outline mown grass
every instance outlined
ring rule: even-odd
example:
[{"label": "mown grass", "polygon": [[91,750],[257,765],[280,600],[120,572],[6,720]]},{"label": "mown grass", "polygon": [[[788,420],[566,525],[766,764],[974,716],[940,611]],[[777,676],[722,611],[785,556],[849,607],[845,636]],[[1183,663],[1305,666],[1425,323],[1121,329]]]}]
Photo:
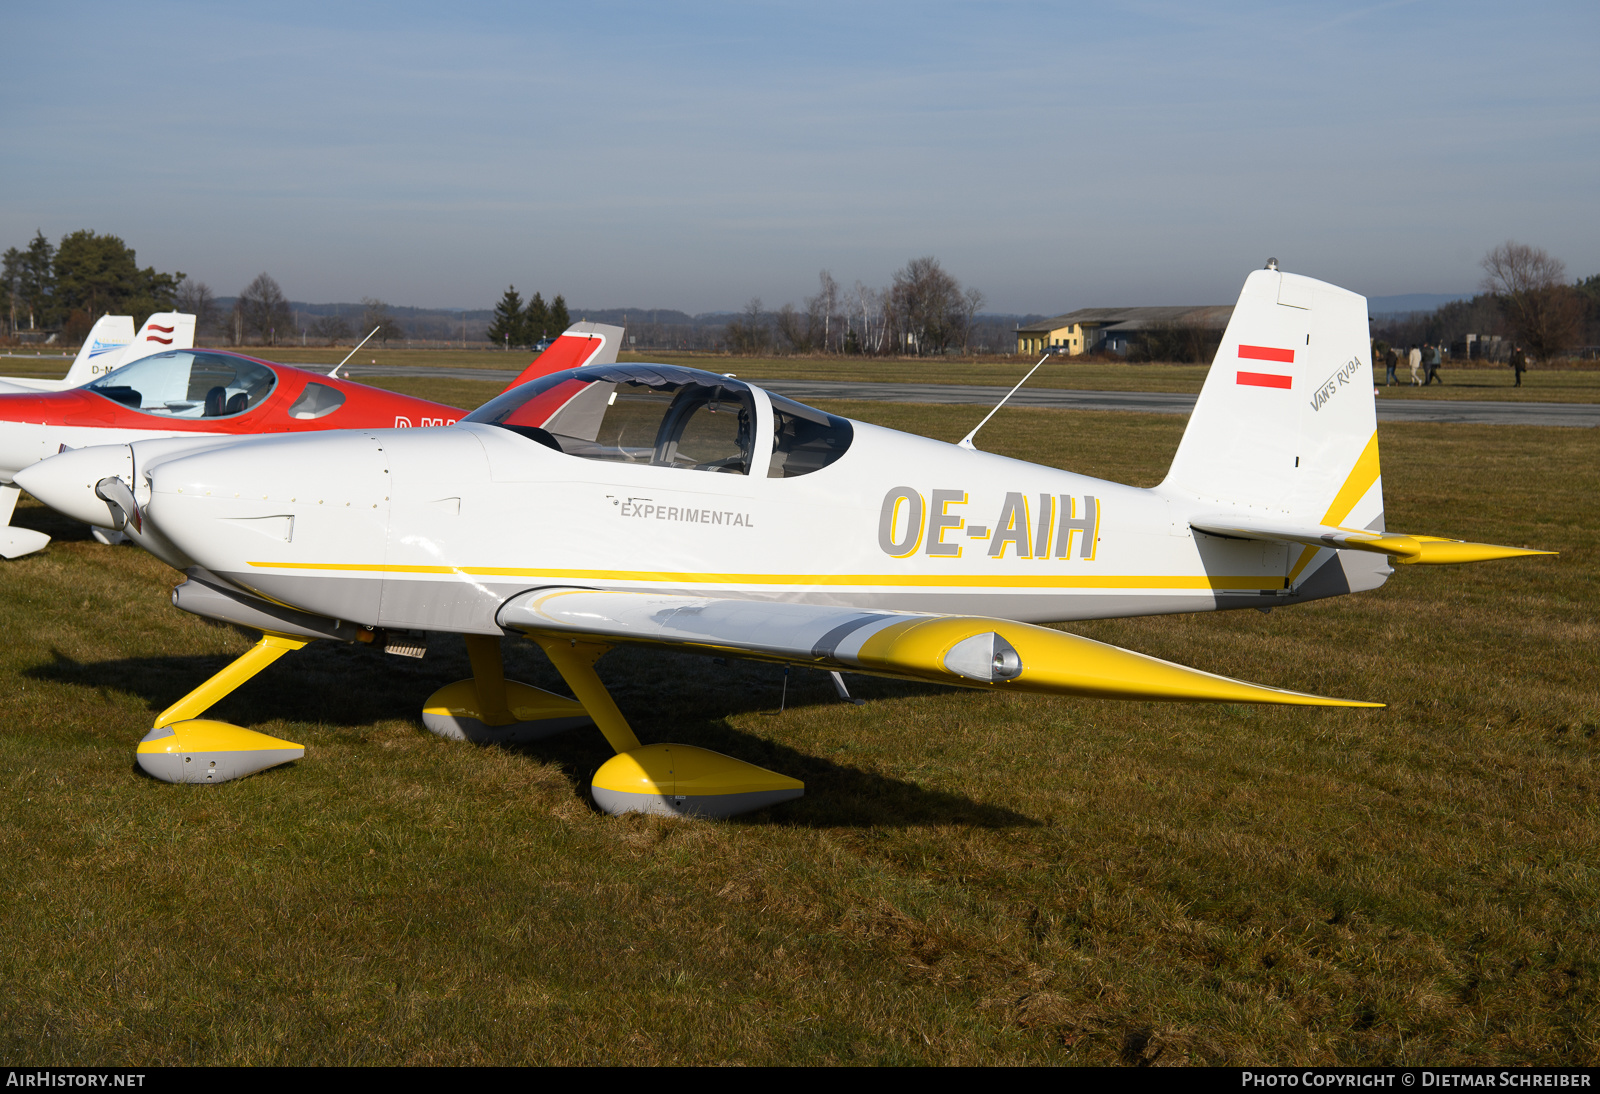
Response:
[{"label": "mown grass", "polygon": [[[744,380],[786,379],[1012,386],[1026,374],[1035,359],[1001,356],[925,359],[873,359],[845,357],[738,357],[714,354],[649,353],[620,354],[621,361],[656,361],[721,372],[732,372]],[[1522,387],[1513,387],[1513,375],[1506,367],[1450,367],[1442,370],[1443,385],[1410,386],[1408,368],[1398,369],[1399,385],[1384,386],[1384,369],[1373,370],[1383,398],[1568,402],[1600,402],[1600,369],[1537,368],[1525,373]],[[1169,364],[1130,364],[1102,359],[1060,358],[1044,363],[1029,382],[1032,387],[1056,389],[1199,393],[1209,366]],[[532,355],[524,351],[364,348],[352,363],[392,368],[400,378],[411,368],[520,369],[528,364]],[[244,351],[288,364],[332,366],[344,357],[348,349],[281,347],[249,347]],[[0,375],[59,377],[67,366],[59,358],[40,364],[20,359],[0,359]],[[360,377],[362,382],[383,384],[382,378]]]},{"label": "mown grass", "polygon": [[[885,359],[780,357],[750,358],[703,354],[621,354],[620,360],[657,361],[734,374],[748,380],[792,379],[1012,386],[1026,374],[1035,360],[1012,357],[917,359]],[[1451,365],[1439,372],[1443,383],[1425,387],[1409,386],[1409,371],[1403,367],[1396,373],[1402,383],[1384,387],[1384,369],[1374,368],[1374,380],[1384,398],[1492,401],[1600,402],[1600,369],[1536,368],[1524,374],[1522,387],[1514,387],[1512,371],[1505,367],[1460,367]],[[1044,363],[1029,381],[1030,386],[1053,389],[1199,393],[1209,365],[1131,364],[1106,360],[1061,358]],[[526,366],[527,355],[471,351],[392,350],[365,356],[363,362],[389,365],[399,371],[409,366],[505,368]]]},{"label": "mown grass", "polygon": [[[850,677],[867,706],[838,704],[823,676],[797,669],[779,715],[780,669],[619,649],[599,665],[643,739],[699,743],[806,779],[804,800],[726,824],[599,816],[587,803],[586,780],[607,754],[596,732],[578,731],[522,748],[476,748],[431,738],[416,721],[423,696],[468,671],[459,640],[441,639],[422,662],[321,643],[288,657],[216,708],[215,715],[307,744],[301,763],[219,787],[168,787],[135,774],[131,752],[153,714],[249,645],[250,637],[174,611],[163,600],[175,575],[137,550],[104,548],[39,506],[23,505],[17,521],[59,535],[46,553],[5,564],[1,588],[0,889],[4,894],[0,1052],[36,1063],[806,1063],[1591,1063],[1600,1062],[1600,912],[1596,494],[1600,449],[1594,430],[1380,425],[1390,527],[1557,548],[1562,556],[1465,568],[1403,568],[1381,591],[1282,611],[1098,622],[1072,630],[1245,679],[1390,703],[1376,712],[1124,704],[991,695]],[[1163,416],[1012,410],[983,433],[986,448],[1143,484],[1159,480],[1183,425]],[[970,408],[836,404],[834,410],[954,440],[969,428]],[[508,644],[511,676],[561,686],[532,646]]]}]

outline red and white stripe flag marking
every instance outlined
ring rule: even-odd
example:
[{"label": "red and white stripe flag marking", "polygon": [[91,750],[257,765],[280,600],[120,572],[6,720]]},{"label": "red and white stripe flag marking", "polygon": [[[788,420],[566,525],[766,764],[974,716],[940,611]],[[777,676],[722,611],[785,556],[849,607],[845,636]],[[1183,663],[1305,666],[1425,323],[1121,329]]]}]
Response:
[{"label": "red and white stripe flag marking", "polygon": [[[1243,371],[1239,371],[1236,375],[1237,385],[1284,389],[1292,388],[1292,376],[1283,374]],[[1294,350],[1240,344],[1237,355],[1242,359],[1249,359],[1293,364],[1294,359]]]}]

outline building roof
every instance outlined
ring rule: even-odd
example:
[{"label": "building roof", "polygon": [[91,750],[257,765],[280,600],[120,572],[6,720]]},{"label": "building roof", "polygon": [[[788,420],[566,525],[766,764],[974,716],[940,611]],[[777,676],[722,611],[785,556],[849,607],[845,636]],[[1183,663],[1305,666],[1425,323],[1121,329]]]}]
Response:
[{"label": "building roof", "polygon": [[1123,332],[1128,332],[1178,326],[1195,326],[1220,330],[1226,327],[1233,310],[1232,304],[1206,306],[1157,306],[1114,308],[1084,308],[1059,316],[1017,328],[1018,333],[1045,333],[1075,324],[1090,324]]}]

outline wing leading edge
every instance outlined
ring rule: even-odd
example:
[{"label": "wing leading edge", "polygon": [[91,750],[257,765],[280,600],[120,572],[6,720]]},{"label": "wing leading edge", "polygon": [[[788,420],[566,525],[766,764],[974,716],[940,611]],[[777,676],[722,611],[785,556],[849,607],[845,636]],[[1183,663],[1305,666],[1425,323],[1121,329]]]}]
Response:
[{"label": "wing leading edge", "polygon": [[1232,702],[1375,708],[1383,704],[1328,698],[1234,680],[1045,627],[994,618],[917,614],[735,599],[681,597],[549,587],[524,593],[506,602],[496,616],[501,627],[531,635],[562,636],[673,647],[958,685],[1086,697],[1142,700]]}]

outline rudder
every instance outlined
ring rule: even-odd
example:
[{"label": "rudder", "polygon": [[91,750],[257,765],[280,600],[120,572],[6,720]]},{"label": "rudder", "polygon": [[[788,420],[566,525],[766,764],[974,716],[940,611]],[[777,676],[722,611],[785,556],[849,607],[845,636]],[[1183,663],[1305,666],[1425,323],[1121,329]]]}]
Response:
[{"label": "rudder", "polygon": [[1365,297],[1334,285],[1270,268],[1249,274],[1162,489],[1187,495],[1201,503],[1326,525],[1382,529],[1383,510]]}]

